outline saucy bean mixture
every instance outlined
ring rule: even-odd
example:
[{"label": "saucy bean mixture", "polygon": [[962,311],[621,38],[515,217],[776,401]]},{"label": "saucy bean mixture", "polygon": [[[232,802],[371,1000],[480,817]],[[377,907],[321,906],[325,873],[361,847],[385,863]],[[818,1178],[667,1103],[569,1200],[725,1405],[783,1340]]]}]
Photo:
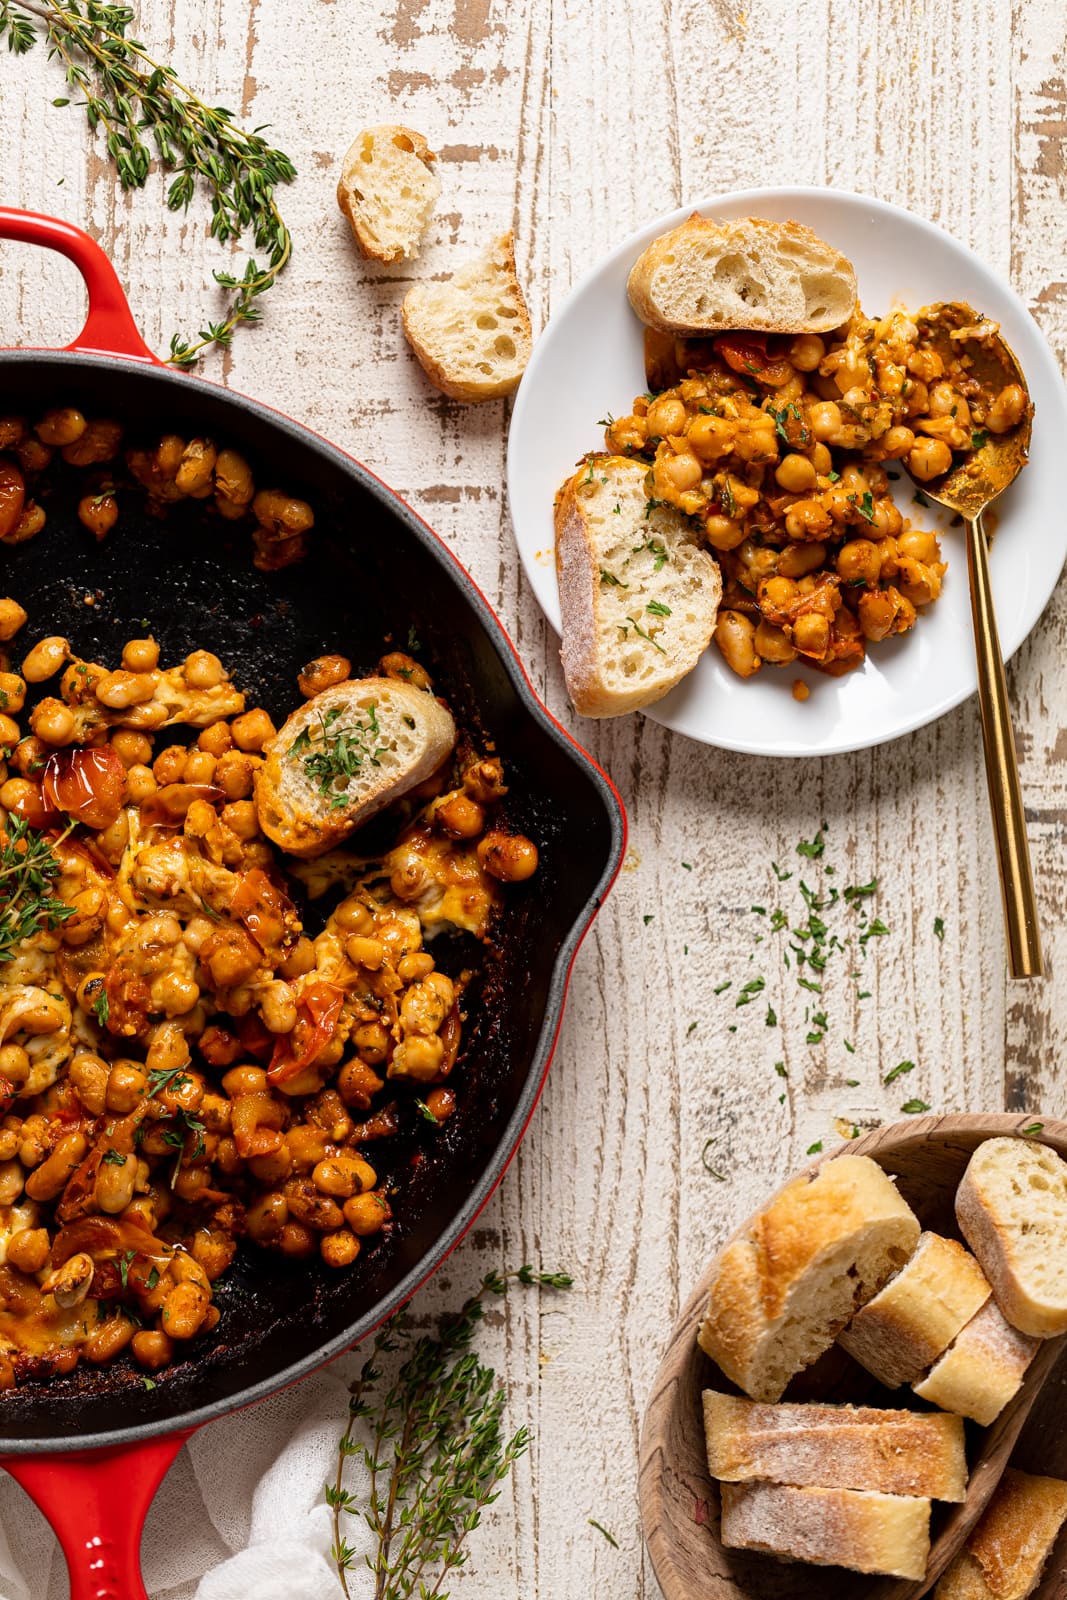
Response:
[{"label": "saucy bean mixture", "polygon": [[[341,1270],[393,1221],[374,1146],[422,1118],[441,1124],[457,1109],[451,1076],[460,1047],[466,971],[455,980],[439,970],[425,943],[440,929],[460,929],[485,941],[507,884],[530,877],[539,863],[535,844],[503,826],[504,767],[462,736],[454,754],[399,806],[396,842],[372,862],[341,848],[311,861],[286,861],[260,832],[252,789],[263,748],[277,731],[265,709],[248,706],[218,657],[203,648],[168,667],[151,636],[129,639],[116,666],[81,659],[65,637],[24,638],[25,610],[0,598],[0,1378],[0,1389],[127,1353],[150,1373],[219,1322],[212,1287],[232,1262],[239,1240]],[[278,491],[255,495],[247,463],[208,442],[168,438],[154,452],[129,451],[125,464],[157,500],[213,495],[218,509],[256,507],[256,561],[287,563],[312,523],[310,508]],[[119,425],[57,410],[35,426],[0,420],[0,538],[29,538],[42,520],[25,486],[54,447],[84,466],[120,449]],[[297,686],[307,699],[352,676],[348,659],[328,654],[304,667]],[[312,900],[331,889],[342,895],[317,933],[305,931],[288,868]],[[375,671],[432,692],[426,669],[409,654],[387,653]],[[115,520],[101,487],[78,510],[89,531],[102,538]]]},{"label": "saucy bean mixture", "polygon": [[697,522],[721,565],[725,591],[714,638],[727,664],[742,677],[752,676],[767,662],[782,666],[800,660],[835,676],[861,665],[868,645],[908,631],[940,594],[945,568],[937,535],[911,525],[891,499],[892,463],[900,461],[922,483],[942,476],[958,455],[979,448],[989,433],[1005,433],[1020,423],[1028,401],[1015,383],[993,392],[975,377],[965,343],[997,328],[982,319],[952,335],[960,351],[948,364],[933,346],[929,321],[898,311],[874,320],[857,310],[850,322],[826,340],[816,335],[783,336],[730,333],[707,340],[673,340],[649,333],[646,354],[665,387],[635,400],[631,415],[607,421],[607,449],[649,461],[649,503],[673,505]]}]

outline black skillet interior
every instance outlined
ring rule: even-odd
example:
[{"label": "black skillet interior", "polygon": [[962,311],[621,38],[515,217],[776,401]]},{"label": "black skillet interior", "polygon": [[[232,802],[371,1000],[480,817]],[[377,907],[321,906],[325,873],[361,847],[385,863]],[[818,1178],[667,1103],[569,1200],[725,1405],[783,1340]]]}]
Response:
[{"label": "black skillet interior", "polygon": [[532,1109],[557,1030],[571,954],[618,866],[623,828],[621,808],[610,786],[538,707],[485,603],[412,512],[347,457],[288,421],[210,385],[108,359],[0,353],[0,412],[37,416],[49,404],[69,404],[125,423],[128,442],[205,434],[246,454],[259,487],[280,487],[311,502],[317,517],[309,557],[277,575],[254,570],[248,528],[222,522],[206,502],[182,502],[164,521],[147,514],[134,491],[121,495],[120,523],[100,546],[79,525],[73,510],[85,478],[60,464],[48,471],[47,526],[37,540],[0,552],[0,592],[16,597],[30,613],[18,645],[52,633],[69,636],[78,654],[115,666],[124,641],[151,628],[167,665],[198,647],[218,653],[252,704],[263,704],[279,723],[299,701],[294,679],[301,664],[322,651],[340,650],[369,672],[385,647],[407,648],[410,637],[460,722],[495,741],[510,774],[510,816],[541,848],[536,878],[514,888],[475,1000],[458,1075],[460,1109],[440,1133],[425,1124],[410,1143],[397,1142],[385,1170],[402,1180],[395,1234],[340,1275],[245,1248],[216,1293],[223,1315],[216,1335],[147,1392],[135,1370],[77,1368],[70,1377],[4,1395],[0,1450],[12,1451],[116,1443],[210,1417],[286,1383],[362,1336],[405,1297],[458,1237],[496,1180]]}]

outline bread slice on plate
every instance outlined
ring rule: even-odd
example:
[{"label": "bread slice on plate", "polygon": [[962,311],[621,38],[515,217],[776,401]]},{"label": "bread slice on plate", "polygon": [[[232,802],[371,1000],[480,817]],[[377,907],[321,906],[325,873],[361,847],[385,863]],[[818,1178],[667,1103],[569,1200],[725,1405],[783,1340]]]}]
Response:
[{"label": "bread slice on plate", "polygon": [[577,712],[590,717],[610,717],[638,709],[662,698],[694,667],[711,640],[722,590],[719,568],[688,518],[672,507],[651,504],[646,485],[647,465],[627,457],[592,455],[562,488],[555,507],[556,557],[563,623],[561,657],[568,689]]},{"label": "bread slice on plate", "polygon": [[761,1551],[785,1560],[844,1567],[857,1572],[918,1580],[924,1578],[930,1549],[929,1528],[931,1505],[929,1499],[836,1488],[790,1487],[758,1482],[722,1485],[721,1543],[726,1547]]},{"label": "bread slice on plate", "polygon": [[1008,1323],[991,1296],[924,1378],[912,1385],[915,1393],[941,1408],[972,1419],[985,1427],[990,1425],[1020,1388],[1024,1376],[1041,1342],[1019,1332]]},{"label": "bread slice on plate", "polygon": [[435,155],[421,134],[397,125],[376,125],[361,131],[344,156],[337,192],[338,205],[348,220],[361,253],[367,258],[388,262],[417,258],[419,242],[428,224],[442,185],[435,169]]},{"label": "bread slice on plate", "polygon": [[925,1231],[913,1256],[893,1279],[859,1311],[837,1342],[858,1362],[889,1388],[914,1381],[942,1354],[990,1296],[990,1286],[976,1260],[956,1241]]},{"label": "bread slice on plate", "polygon": [[460,267],[446,283],[421,282],[411,287],[402,304],[404,333],[430,381],[447,396],[467,402],[482,402],[510,394],[518,385],[532,350],[532,330],[525,298],[516,276],[513,235],[509,232],[498,237],[482,255]]},{"label": "bread slice on plate", "polygon": [[961,1550],[941,1577],[934,1592],[934,1600],[1025,1600],[1036,1588],[1060,1530],[1067,1517],[1067,1482],[1054,1478],[1029,1475],[1008,1466],[982,1516]]},{"label": "bread slice on plate", "polygon": [[713,1268],[708,1312],[698,1334],[699,1344],[731,1381],[756,1400],[777,1401],[793,1375],[812,1364],[830,1346],[857,1309],[875,1295],[912,1254],[920,1234],[919,1223],[887,1174],[871,1158],[845,1155],[827,1162],[813,1173],[797,1176],[723,1248]]},{"label": "bread slice on plate", "polygon": [[367,678],[343,682],[316,695],[290,717],[264,749],[265,761],[255,774],[255,800],[261,829],[284,852],[307,859],[321,854],[435,771],[454,748],[457,732],[450,712],[428,692],[394,679]]},{"label": "bread slice on plate", "polygon": [[634,310],[643,323],[666,332],[714,333],[734,329],[787,333],[826,332],[848,321],[855,309],[857,290],[854,270],[848,259],[800,224],[751,218],[719,223],[695,213],[685,223],[652,242],[639,257],[628,276],[628,294]]},{"label": "bread slice on plate", "polygon": [[1034,1337],[1047,1338],[1067,1331],[1067,1164],[1056,1152],[1039,1142],[1015,1137],[997,1137],[983,1142],[973,1153],[957,1192],[956,1213],[960,1228],[991,1283],[1000,1309],[1015,1328]]},{"label": "bread slice on plate", "polygon": [[714,1478],[733,1482],[764,1480],[795,1486],[837,1487],[955,1502],[965,1499],[967,1475],[963,1421],[959,1416],[830,1404],[767,1404],[705,1390],[703,1400],[709,1470]]}]

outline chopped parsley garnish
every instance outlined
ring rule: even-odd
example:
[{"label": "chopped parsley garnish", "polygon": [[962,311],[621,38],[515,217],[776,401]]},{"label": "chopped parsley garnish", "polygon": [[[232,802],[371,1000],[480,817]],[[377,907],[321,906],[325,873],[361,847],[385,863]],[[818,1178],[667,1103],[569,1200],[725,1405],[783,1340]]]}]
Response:
[{"label": "chopped parsley garnish", "polygon": [[836,470],[832,470],[827,474],[829,483],[835,483],[840,481],[840,474]]},{"label": "chopped parsley garnish", "polygon": [[759,976],[743,985],[739,995],[735,1002],[735,1009],[750,1003],[754,997],[766,988],[765,977]]},{"label": "chopped parsley garnish", "polygon": [[409,652],[416,653],[421,650],[421,644],[416,631],[414,624],[409,627],[407,638],[407,647]]},{"label": "chopped parsley garnish", "polygon": [[774,1066],[775,1074],[782,1078],[788,1078],[788,1073],[783,1061],[775,1061]]},{"label": "chopped parsley garnish", "polygon": [[943,917],[937,916],[934,918],[933,927],[934,935],[938,940],[943,942],[945,934],[945,923]]},{"label": "chopped parsley garnish", "polygon": [[782,870],[775,861],[771,861],[771,867],[775,875],[779,882],[783,882],[792,878],[792,872]]},{"label": "chopped parsley garnish", "polygon": [[624,583],[613,574],[604,569],[600,569],[599,577],[601,586],[627,588],[630,586]]},{"label": "chopped parsley garnish", "polygon": [[106,1026],[109,1016],[109,1000],[105,988],[101,986],[100,991],[92,1002],[91,1009],[101,1027]]},{"label": "chopped parsley garnish", "polygon": [[932,1108],[924,1101],[916,1097],[905,1102],[900,1108],[903,1113],[908,1114],[919,1114],[927,1112]]},{"label": "chopped parsley garnish", "polygon": [[846,1051],[851,1054],[855,1052],[855,1046],[847,1039],[843,1039],[843,1044]]},{"label": "chopped parsley garnish", "polygon": [[972,433],[971,442],[971,450],[978,451],[982,449],[988,441],[989,435],[987,430],[978,430]]},{"label": "chopped parsley garnish", "polygon": [[351,723],[344,727],[336,726],[344,713],[340,707],[334,707],[319,717],[320,728],[313,734],[309,728],[302,729],[286,753],[287,759],[300,759],[307,778],[315,783],[319,797],[330,802],[330,809],[340,809],[348,805],[348,788],[352,780],[360,775],[365,765],[379,767],[389,748],[376,742],[382,737],[374,703],[366,706],[366,721],[361,720],[353,711]]},{"label": "chopped parsley garnish", "polygon": [[801,840],[796,847],[797,854],[808,859],[817,859],[823,856],[825,848],[824,830],[826,825],[824,823],[817,832],[813,840],[809,841]]},{"label": "chopped parsley garnish", "polygon": [[126,1158],[118,1151],[114,1149],[108,1149],[103,1155],[102,1160],[104,1164],[124,1165]]},{"label": "chopped parsley garnish", "polygon": [[885,1075],[883,1082],[886,1086],[890,1084],[900,1077],[914,1070],[915,1066],[915,1062],[908,1060],[904,1060],[899,1063]]},{"label": "chopped parsley garnish", "polygon": [[695,1020],[689,1023],[686,1031],[688,1037],[698,1028],[698,1024]]},{"label": "chopped parsley garnish", "polygon": [[721,994],[727,990],[732,986],[732,980],[727,980],[714,988],[713,993],[717,995]]},{"label": "chopped parsley garnish", "polygon": [[148,1097],[153,1098],[165,1090],[180,1088],[190,1081],[182,1066],[168,1069],[150,1069],[148,1073]]},{"label": "chopped parsley garnish", "polygon": [[1026,1137],[1034,1137],[1043,1131],[1044,1125],[1042,1121],[1033,1122],[1018,1130],[1019,1136]]},{"label": "chopped parsley garnish", "polygon": [[813,1155],[822,1152],[823,1148],[823,1142],[819,1140],[810,1145],[805,1153],[808,1155]]},{"label": "chopped parsley garnish", "polygon": [[124,1289],[128,1287],[128,1275],[130,1266],[136,1258],[136,1251],[131,1249],[126,1251],[119,1260],[119,1267],[121,1284]]},{"label": "chopped parsley garnish", "polygon": [[686,861],[682,861],[681,864],[682,868],[686,870],[692,871],[692,865]]},{"label": "chopped parsley garnish", "polygon": [[648,913],[643,914],[643,922],[646,927],[654,920],[654,914]]},{"label": "chopped parsley garnish", "polygon": [[768,1005],[765,1017],[765,1025],[769,1027],[773,1027],[777,1026],[777,1015],[772,1006]]},{"label": "chopped parsley garnish", "polygon": [[655,616],[666,617],[671,615],[671,609],[657,600],[651,600],[646,607],[646,612]]},{"label": "chopped parsley garnish", "polygon": [[416,1098],[414,1102],[420,1116],[431,1123],[438,1129],[441,1125],[433,1112],[422,1098]]}]

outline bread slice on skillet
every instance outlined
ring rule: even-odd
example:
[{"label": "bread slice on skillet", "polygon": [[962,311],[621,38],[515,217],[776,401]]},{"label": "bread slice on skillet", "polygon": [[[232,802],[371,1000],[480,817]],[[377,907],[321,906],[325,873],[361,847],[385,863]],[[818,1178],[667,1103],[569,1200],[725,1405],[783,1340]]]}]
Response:
[{"label": "bread slice on skillet", "polygon": [[314,857],[333,847],[394,800],[425,780],[448,757],[456,742],[456,727],[450,712],[429,692],[393,679],[373,677],[342,682],[313,697],[292,715],[264,749],[265,760],[255,775],[255,799],[260,825],[267,836],[291,856]]}]

